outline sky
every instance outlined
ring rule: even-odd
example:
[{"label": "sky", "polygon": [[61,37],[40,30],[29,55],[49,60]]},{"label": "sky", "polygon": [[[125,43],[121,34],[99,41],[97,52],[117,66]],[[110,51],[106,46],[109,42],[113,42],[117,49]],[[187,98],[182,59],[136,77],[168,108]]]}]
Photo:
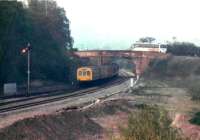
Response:
[{"label": "sky", "polygon": [[158,43],[164,43],[167,41],[172,41],[172,37],[176,37],[178,41],[188,41],[200,45],[200,20],[199,16],[200,12],[200,7],[199,9],[200,1],[198,0],[56,0],[59,6],[64,7],[66,11],[66,14],[70,21],[70,26],[75,43],[74,46],[80,49],[127,49],[135,42],[141,37],[150,36],[156,38]]}]

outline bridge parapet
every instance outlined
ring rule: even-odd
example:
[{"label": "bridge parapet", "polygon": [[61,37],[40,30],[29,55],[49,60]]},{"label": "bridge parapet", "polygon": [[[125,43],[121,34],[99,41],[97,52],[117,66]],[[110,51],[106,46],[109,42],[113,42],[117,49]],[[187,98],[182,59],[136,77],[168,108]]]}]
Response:
[{"label": "bridge parapet", "polygon": [[81,58],[91,58],[98,57],[102,60],[100,60],[101,64],[103,62],[103,58],[110,57],[119,57],[123,58],[132,59],[134,64],[136,65],[136,69],[135,73],[138,75],[141,75],[145,70],[148,66],[150,61],[155,58],[164,59],[168,57],[168,54],[158,52],[144,51],[140,51],[122,50],[90,50],[88,51],[78,51],[74,53],[77,56]]}]

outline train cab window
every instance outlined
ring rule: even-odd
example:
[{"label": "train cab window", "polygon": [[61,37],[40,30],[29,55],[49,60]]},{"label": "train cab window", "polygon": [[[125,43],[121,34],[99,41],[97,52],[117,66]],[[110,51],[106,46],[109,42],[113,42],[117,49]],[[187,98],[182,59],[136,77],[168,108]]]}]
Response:
[{"label": "train cab window", "polygon": [[82,75],[82,71],[79,71],[79,75],[81,76]]},{"label": "train cab window", "polygon": [[87,71],[87,76],[90,76],[90,71]]},{"label": "train cab window", "polygon": [[86,76],[87,74],[85,70],[83,73],[83,76]]}]

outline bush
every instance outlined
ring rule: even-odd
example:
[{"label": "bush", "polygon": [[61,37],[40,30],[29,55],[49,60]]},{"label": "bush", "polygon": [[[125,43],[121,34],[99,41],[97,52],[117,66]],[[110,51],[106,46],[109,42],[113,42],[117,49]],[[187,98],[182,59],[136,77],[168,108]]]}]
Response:
[{"label": "bush", "polygon": [[181,78],[185,78],[189,77],[193,75],[200,75],[200,58],[196,57],[175,56],[174,56],[172,56],[168,58],[163,60],[157,59],[152,60],[149,65],[149,68],[145,71],[145,75],[146,77],[150,76],[154,76],[156,78],[174,78],[178,77]]},{"label": "bush", "polygon": [[167,53],[170,53],[174,55],[181,56],[200,56],[200,48],[194,44],[189,42],[173,42],[175,43],[170,43],[166,46],[167,48]]},{"label": "bush", "polygon": [[181,140],[181,139],[176,130],[172,128],[171,129],[170,123],[171,125],[171,121],[168,116],[166,111],[158,108],[156,107],[141,106],[142,109],[135,113],[130,115],[129,117],[128,124],[127,128],[121,128],[121,132],[122,136],[120,139],[121,140]]},{"label": "bush", "polygon": [[194,117],[190,120],[190,123],[198,125],[200,125],[200,112],[197,112]]},{"label": "bush", "polygon": [[151,71],[157,74],[158,75],[166,75],[166,72],[168,64],[168,60],[164,59],[166,60],[164,60],[155,59],[151,61],[149,65],[151,69]]}]

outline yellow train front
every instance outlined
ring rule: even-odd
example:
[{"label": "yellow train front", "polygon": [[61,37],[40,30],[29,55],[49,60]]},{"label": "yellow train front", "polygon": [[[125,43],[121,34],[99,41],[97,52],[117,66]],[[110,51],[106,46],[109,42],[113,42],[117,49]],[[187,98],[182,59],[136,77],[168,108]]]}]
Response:
[{"label": "yellow train front", "polygon": [[77,81],[81,82],[85,82],[94,81],[102,79],[110,78],[114,76],[118,75],[119,68],[118,65],[114,64],[110,64],[112,65],[108,65],[94,66],[89,66],[81,67],[77,69]]}]

